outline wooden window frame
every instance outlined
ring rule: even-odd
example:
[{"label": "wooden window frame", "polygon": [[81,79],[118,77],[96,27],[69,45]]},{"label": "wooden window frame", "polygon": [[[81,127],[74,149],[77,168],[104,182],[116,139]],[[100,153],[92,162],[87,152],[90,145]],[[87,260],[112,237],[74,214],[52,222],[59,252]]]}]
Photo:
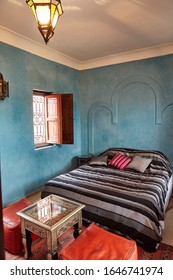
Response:
[{"label": "wooden window frame", "polygon": [[45,120],[45,142],[41,143],[35,143],[34,141],[35,148],[39,148],[44,147],[51,145],[58,144],[73,144],[73,94],[62,94],[49,92],[39,91],[34,90],[33,92],[33,96],[36,95],[40,95],[44,97],[45,101],[45,108],[44,112]]}]

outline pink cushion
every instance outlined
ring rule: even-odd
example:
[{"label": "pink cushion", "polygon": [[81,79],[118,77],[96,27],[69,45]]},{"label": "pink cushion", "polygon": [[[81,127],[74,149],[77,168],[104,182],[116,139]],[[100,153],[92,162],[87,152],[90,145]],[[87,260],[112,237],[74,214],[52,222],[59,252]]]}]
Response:
[{"label": "pink cushion", "polygon": [[132,158],[125,156],[121,154],[117,153],[109,162],[108,165],[110,165],[119,169],[124,170],[130,162],[131,162]]}]

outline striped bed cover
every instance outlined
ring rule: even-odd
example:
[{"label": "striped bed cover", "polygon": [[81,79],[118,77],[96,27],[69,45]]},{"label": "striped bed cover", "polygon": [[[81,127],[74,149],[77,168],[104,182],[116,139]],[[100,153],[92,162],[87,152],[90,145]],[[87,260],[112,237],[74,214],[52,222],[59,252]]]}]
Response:
[{"label": "striped bed cover", "polygon": [[143,157],[152,158],[151,163],[144,173],[129,169],[121,170],[108,166],[91,166],[87,164],[69,172],[58,176],[48,181],[45,185],[42,191],[42,199],[50,194],[55,194],[85,204],[86,206],[83,211],[83,216],[84,220],[95,222],[111,231],[135,240],[139,244],[147,251],[151,251],[155,250],[162,239],[161,235],[164,225],[164,211],[165,201],[168,190],[168,183],[172,174],[171,167],[169,162],[163,153],[156,151],[146,151],[117,148],[110,148],[101,155],[108,155],[109,159],[117,153],[121,153],[128,156],[138,155]]}]

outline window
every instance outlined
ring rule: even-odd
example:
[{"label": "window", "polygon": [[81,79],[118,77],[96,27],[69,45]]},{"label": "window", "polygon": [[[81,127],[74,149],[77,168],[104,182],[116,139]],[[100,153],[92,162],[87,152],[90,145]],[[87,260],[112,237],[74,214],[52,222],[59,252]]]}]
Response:
[{"label": "window", "polygon": [[33,94],[33,116],[34,134],[34,143],[36,146],[46,144],[46,136],[45,119],[45,100],[44,96],[40,95]]},{"label": "window", "polygon": [[37,91],[33,91],[33,117],[34,137],[34,141],[35,147],[42,147],[51,144],[73,144],[73,94],[50,94]]}]

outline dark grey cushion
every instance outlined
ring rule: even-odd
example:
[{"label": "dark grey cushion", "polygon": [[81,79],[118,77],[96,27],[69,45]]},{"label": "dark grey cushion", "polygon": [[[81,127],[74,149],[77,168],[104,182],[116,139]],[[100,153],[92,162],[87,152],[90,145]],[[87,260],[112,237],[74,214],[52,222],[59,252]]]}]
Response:
[{"label": "dark grey cushion", "polygon": [[92,157],[89,163],[89,165],[100,165],[107,166],[107,160],[108,156],[106,155],[107,156],[103,155],[105,156],[100,156]]}]

